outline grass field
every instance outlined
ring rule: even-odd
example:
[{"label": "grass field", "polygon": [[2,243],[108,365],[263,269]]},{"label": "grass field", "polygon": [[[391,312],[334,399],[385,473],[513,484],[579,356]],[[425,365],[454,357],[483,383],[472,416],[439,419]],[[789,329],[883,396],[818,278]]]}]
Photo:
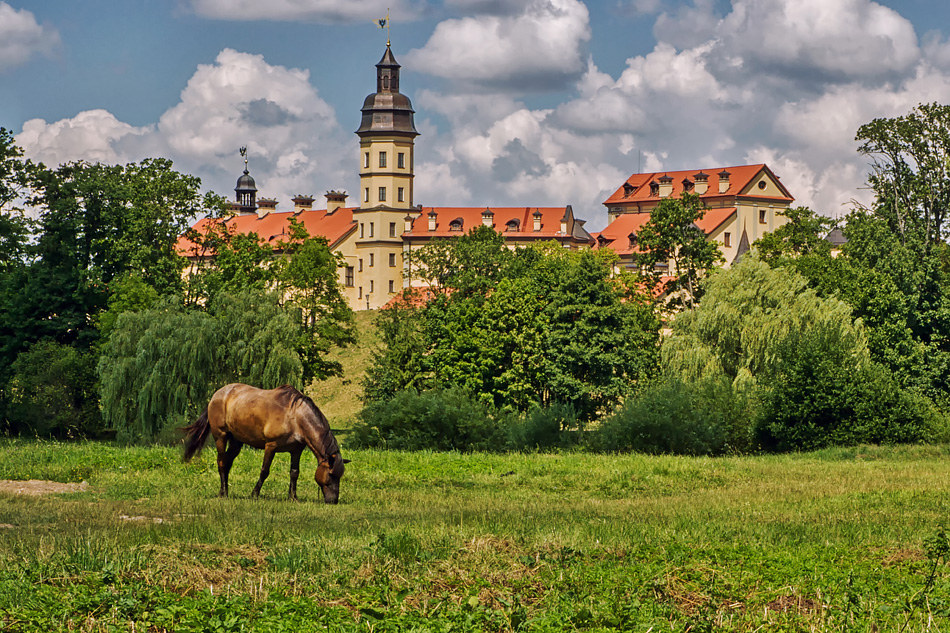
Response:
[{"label": "grass field", "polygon": [[229,499],[218,499],[213,449],[184,465],[175,449],[0,440],[0,479],[86,480],[86,492],[35,497],[0,493],[0,631],[704,631],[927,631],[950,630],[950,568],[946,565],[947,539],[940,526],[950,517],[950,447],[859,448],[798,455],[712,459],[632,456],[435,454],[352,451],[338,506],[324,506],[312,478],[315,459],[304,457],[299,504],[286,501],[288,458],[279,455],[259,501],[246,498],[257,478],[261,454],[247,449],[236,461]]}]

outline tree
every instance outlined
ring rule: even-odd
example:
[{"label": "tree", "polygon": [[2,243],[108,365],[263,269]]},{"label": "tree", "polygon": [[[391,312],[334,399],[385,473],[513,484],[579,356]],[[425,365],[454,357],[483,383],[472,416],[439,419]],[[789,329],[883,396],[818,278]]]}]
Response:
[{"label": "tree", "polygon": [[877,197],[875,208],[877,215],[886,219],[891,230],[904,245],[916,245],[927,253],[947,237],[946,219],[950,203],[950,106],[933,103],[919,106],[906,115],[892,118],[880,118],[860,127],[855,138],[862,143],[858,151],[874,159],[874,173],[868,179]]},{"label": "tree", "polygon": [[391,397],[408,386],[423,388],[444,385],[460,387],[499,410],[523,412],[560,403],[573,409],[579,422],[588,421],[614,405],[655,369],[659,325],[650,307],[629,287],[611,276],[611,266],[602,253],[568,251],[553,244],[511,250],[501,246],[494,231],[475,230],[464,239],[439,245],[438,262],[477,261],[486,278],[469,277],[454,273],[442,275],[443,287],[454,292],[439,293],[423,307],[385,310],[379,315],[386,346],[381,350],[365,384],[369,398]]},{"label": "tree", "polygon": [[806,255],[830,255],[831,246],[825,237],[835,224],[833,220],[819,215],[807,207],[797,207],[778,213],[788,219],[787,223],[764,235],[753,243],[753,247],[763,261],[773,265],[784,259]]},{"label": "tree", "polygon": [[252,290],[238,294],[220,293],[206,311],[185,307],[177,297],[168,297],[149,310],[121,313],[100,357],[99,366],[103,418],[108,425],[118,431],[120,438],[129,441],[163,437],[169,439],[172,430],[204,407],[215,390],[230,382],[243,382],[271,389],[283,384],[301,384],[305,369],[297,349],[304,334],[300,314],[281,308],[275,295]]},{"label": "tree", "polygon": [[646,271],[645,275],[655,289],[663,286],[663,278],[670,275],[671,279],[664,287],[671,296],[676,296],[678,291],[682,291],[685,305],[693,308],[701,290],[699,283],[713,267],[725,260],[716,244],[706,239],[704,232],[695,223],[704,216],[705,210],[699,195],[685,192],[680,199],[665,198],[652,210],[650,220],[644,224],[637,237],[640,253],[636,258],[636,263]]}]

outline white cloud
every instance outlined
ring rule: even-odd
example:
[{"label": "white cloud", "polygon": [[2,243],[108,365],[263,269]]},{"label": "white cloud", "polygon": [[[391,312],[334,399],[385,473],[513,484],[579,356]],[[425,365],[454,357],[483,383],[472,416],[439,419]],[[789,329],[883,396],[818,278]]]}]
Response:
[{"label": "white cloud", "polygon": [[272,0],[266,2],[259,0],[190,0],[190,6],[196,14],[210,19],[244,21],[261,20],[284,21],[302,21],[331,24],[372,20],[385,17],[389,11],[403,21],[415,19],[419,15],[421,3],[405,0]]},{"label": "white cloud", "polygon": [[0,1],[0,72],[23,64],[35,55],[50,55],[59,47],[61,43],[59,34],[53,29],[39,25],[32,13],[26,10],[16,10],[5,2]]},{"label": "white cloud", "polygon": [[33,119],[24,123],[22,132],[16,136],[16,141],[28,157],[54,167],[63,163],[82,160],[93,163],[126,163],[137,159],[123,148],[129,141],[136,142],[153,132],[148,128],[137,128],[118,120],[110,113],[104,110],[83,111],[72,118],[49,123],[41,119]]},{"label": "white cloud", "polygon": [[586,62],[585,45],[591,35],[587,6],[578,0],[533,0],[519,14],[510,16],[488,15],[447,20],[438,24],[424,47],[410,51],[406,57],[406,65],[414,70],[452,80],[457,89],[476,88],[472,83],[520,90],[540,90],[563,87],[567,81],[573,81],[585,70]]},{"label": "white cloud", "polygon": [[179,170],[201,176],[205,186],[228,197],[243,166],[237,148],[247,145],[251,171],[257,180],[261,195],[285,201],[297,193],[314,193],[318,189],[345,189],[353,170],[346,159],[353,154],[346,143],[350,140],[337,123],[334,112],[309,82],[309,72],[267,64],[261,56],[224,49],[211,65],[200,65],[181,94],[181,101],[162,115],[157,125],[137,128],[116,119],[109,111],[97,110],[82,112],[72,118],[50,123],[38,119],[27,122],[16,140],[29,157],[54,165],[80,159],[92,162],[117,163],[136,162],[152,155],[171,158]]}]

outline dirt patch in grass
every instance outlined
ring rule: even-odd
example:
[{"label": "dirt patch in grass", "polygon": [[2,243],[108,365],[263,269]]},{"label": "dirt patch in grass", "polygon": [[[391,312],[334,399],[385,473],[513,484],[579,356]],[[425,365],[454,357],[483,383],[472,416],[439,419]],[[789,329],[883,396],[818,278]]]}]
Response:
[{"label": "dirt patch in grass", "polygon": [[89,487],[88,483],[84,481],[79,483],[63,483],[51,481],[39,480],[18,481],[10,480],[0,480],[0,493],[31,495],[36,496],[49,494],[75,493],[88,491]]}]

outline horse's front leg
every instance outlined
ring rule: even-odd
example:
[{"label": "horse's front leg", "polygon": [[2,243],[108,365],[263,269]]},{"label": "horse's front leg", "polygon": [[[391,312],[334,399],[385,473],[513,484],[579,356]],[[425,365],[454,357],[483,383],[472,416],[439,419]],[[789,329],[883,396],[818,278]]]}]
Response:
[{"label": "horse's front leg", "polygon": [[299,464],[303,446],[298,450],[294,450],[291,455],[290,484],[288,498],[293,501],[297,501],[297,482],[299,475]]},{"label": "horse's front leg", "polygon": [[271,464],[276,452],[276,443],[267,443],[264,448],[265,453],[259,479],[252,493],[252,498],[258,498],[260,494],[262,486],[269,474]]}]

